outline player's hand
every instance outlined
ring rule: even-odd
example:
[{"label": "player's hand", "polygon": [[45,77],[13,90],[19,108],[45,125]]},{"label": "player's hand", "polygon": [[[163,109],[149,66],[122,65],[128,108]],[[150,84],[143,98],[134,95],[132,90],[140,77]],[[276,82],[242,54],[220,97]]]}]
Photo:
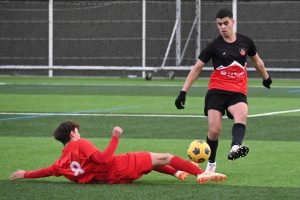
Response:
[{"label": "player's hand", "polygon": [[270,85],[272,84],[272,78],[271,80],[270,75],[268,79],[262,81],[263,86],[269,89],[270,89]]},{"label": "player's hand", "polygon": [[122,134],[123,131],[122,128],[121,128],[117,126],[112,130],[112,136],[114,136],[120,138]]},{"label": "player's hand", "polygon": [[17,171],[10,175],[10,179],[13,179],[11,180],[16,179],[23,179],[25,174],[25,171],[24,170],[20,170],[18,169]]},{"label": "player's hand", "polygon": [[180,92],[176,100],[175,101],[175,105],[177,108],[178,109],[183,109],[186,107],[182,106],[185,104],[186,96],[186,92],[184,91],[180,91]]}]

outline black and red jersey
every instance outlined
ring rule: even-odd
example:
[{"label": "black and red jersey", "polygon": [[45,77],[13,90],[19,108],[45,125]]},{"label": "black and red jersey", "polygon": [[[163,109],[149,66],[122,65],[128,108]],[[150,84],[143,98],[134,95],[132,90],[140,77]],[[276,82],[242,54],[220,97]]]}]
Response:
[{"label": "black and red jersey", "polygon": [[212,89],[212,88],[236,92],[241,92],[247,95],[247,56],[256,56],[256,47],[252,39],[244,35],[236,33],[236,39],[233,43],[229,43],[225,41],[221,35],[208,44],[202,51],[198,57],[202,62],[207,63],[212,59],[214,70],[210,78],[208,89]]}]

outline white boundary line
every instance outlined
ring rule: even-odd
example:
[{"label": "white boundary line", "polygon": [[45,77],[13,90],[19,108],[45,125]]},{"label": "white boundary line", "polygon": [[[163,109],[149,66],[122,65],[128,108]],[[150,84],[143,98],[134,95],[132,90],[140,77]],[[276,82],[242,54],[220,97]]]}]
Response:
[{"label": "white boundary line", "polygon": [[97,113],[99,114],[77,113],[22,113],[4,112],[0,112],[0,115],[15,115],[34,116],[75,116],[101,116],[120,117],[173,117],[192,118],[198,118],[205,117],[207,116],[201,115],[171,115],[147,114],[105,114]]},{"label": "white boundary line", "polygon": [[259,114],[248,115],[248,117],[255,117],[266,116],[271,115],[282,114],[287,113],[300,112],[300,109],[296,109],[294,110],[280,111],[275,112],[271,112],[267,113]]},{"label": "white boundary line", "polygon": [[[157,86],[162,87],[180,87],[183,85],[177,85],[159,84],[70,84],[52,83],[8,83],[0,82],[0,85],[44,85],[63,86],[131,86],[136,87],[140,86],[147,87],[153,87]],[[300,88],[300,86],[273,86],[272,84],[272,88]],[[249,88],[265,88],[261,85],[255,86],[250,86],[248,85]],[[209,87],[206,85],[194,85],[191,87]]]},{"label": "white boundary line", "polygon": [[[0,115],[11,115],[40,116],[40,117],[47,116],[108,116],[113,117],[117,116],[122,117],[169,117],[188,118],[204,118],[207,116],[201,115],[169,115],[149,114],[100,114],[74,113],[25,113],[21,112],[17,113],[9,112],[0,112]],[[258,114],[248,115],[248,118],[253,117],[267,116],[271,115],[282,114],[287,113],[300,112],[300,109],[297,109],[293,110],[281,111],[273,112]],[[222,118],[226,118],[228,117],[224,117]]]}]

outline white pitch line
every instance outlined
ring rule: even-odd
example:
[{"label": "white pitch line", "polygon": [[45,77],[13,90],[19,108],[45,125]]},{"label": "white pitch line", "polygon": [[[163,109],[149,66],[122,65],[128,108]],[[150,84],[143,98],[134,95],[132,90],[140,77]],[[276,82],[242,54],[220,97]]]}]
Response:
[{"label": "white pitch line", "polygon": [[248,117],[257,117],[271,115],[282,114],[287,113],[300,112],[300,109],[296,109],[294,110],[280,111],[275,112],[271,112],[267,113],[259,114],[248,115]]},{"label": "white pitch line", "polygon": [[[108,116],[115,117],[113,116],[119,117],[117,116],[124,117],[165,117],[192,118],[204,118],[207,116],[201,115],[171,115],[147,114],[97,114],[77,113],[24,113],[20,112],[18,113],[4,112],[0,112],[0,115],[13,115],[38,116],[84,116]],[[273,112],[258,114],[248,115],[249,119],[251,117],[256,117],[272,115],[281,114],[287,113],[300,112],[300,109],[297,109],[293,110],[281,111]],[[223,118],[228,118],[224,116]]]},{"label": "white pitch line", "polygon": [[36,116],[76,116],[109,116],[132,117],[181,117],[186,118],[205,117],[207,116],[199,115],[167,115],[151,114],[153,115],[145,114],[96,114],[78,113],[16,113],[4,112],[0,112],[0,115],[15,115]]},{"label": "white pitch line", "polygon": [[[52,83],[6,83],[0,82],[0,85],[38,85],[43,86],[43,85],[62,86],[129,86],[136,87],[140,86],[147,87],[153,87],[157,86],[162,87],[180,87],[183,85],[177,85],[159,84],[143,84],[139,85],[135,84],[70,84]],[[272,88],[300,88],[300,86],[272,86]],[[200,87],[200,88],[204,87],[208,87],[207,84],[205,85],[193,85],[193,87]],[[247,86],[250,88],[262,88],[264,87],[259,85],[257,86]]]}]

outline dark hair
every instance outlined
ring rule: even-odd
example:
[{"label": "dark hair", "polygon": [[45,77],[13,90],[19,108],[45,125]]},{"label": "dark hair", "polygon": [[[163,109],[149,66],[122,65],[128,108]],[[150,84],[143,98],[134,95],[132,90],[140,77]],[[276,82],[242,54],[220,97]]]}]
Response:
[{"label": "dark hair", "polygon": [[76,127],[79,131],[80,126],[78,122],[74,121],[68,121],[61,123],[58,127],[53,134],[55,139],[63,143],[63,145],[66,145],[71,139],[70,135],[71,131],[75,131],[75,129]]},{"label": "dark hair", "polygon": [[233,14],[231,10],[223,8],[224,9],[220,9],[218,12],[217,11],[216,18],[220,18],[221,19],[227,17],[229,17],[231,20],[233,18]]}]

